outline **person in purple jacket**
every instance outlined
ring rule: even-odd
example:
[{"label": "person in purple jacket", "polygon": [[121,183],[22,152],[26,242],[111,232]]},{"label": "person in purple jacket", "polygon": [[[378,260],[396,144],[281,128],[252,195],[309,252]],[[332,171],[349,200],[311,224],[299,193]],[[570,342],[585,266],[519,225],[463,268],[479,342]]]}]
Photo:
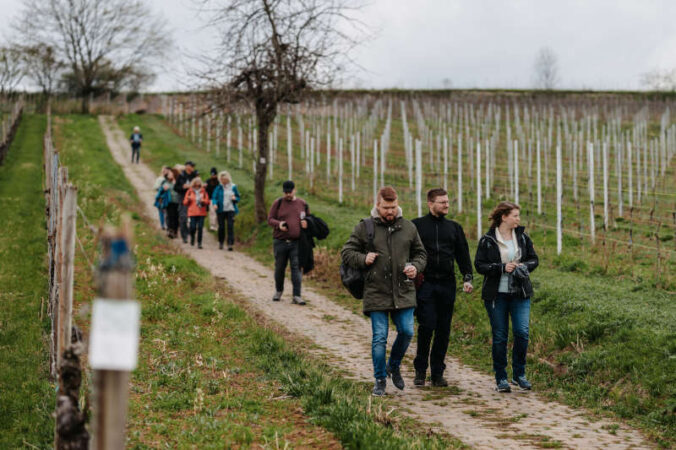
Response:
[{"label": "person in purple jacket", "polygon": [[301,288],[302,276],[299,264],[299,241],[301,230],[307,228],[306,217],[309,213],[309,207],[303,199],[297,197],[294,181],[288,180],[283,183],[283,191],[284,195],[273,203],[268,216],[268,223],[273,229],[273,246],[275,261],[275,286],[276,290],[272,300],[279,301],[282,295],[284,286],[284,278],[287,265],[290,261],[291,269],[291,279],[293,287],[293,294],[292,303],[300,305],[306,305],[301,296]]}]

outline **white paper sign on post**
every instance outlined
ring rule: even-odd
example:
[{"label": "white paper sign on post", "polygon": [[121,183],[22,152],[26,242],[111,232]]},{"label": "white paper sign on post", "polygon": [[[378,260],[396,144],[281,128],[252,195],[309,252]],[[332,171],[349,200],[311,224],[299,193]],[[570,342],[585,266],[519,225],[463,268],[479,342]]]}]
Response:
[{"label": "white paper sign on post", "polygon": [[89,360],[91,368],[99,370],[110,370],[131,371],[137,367],[139,335],[140,306],[137,301],[127,300],[95,299],[93,305],[89,349]]}]

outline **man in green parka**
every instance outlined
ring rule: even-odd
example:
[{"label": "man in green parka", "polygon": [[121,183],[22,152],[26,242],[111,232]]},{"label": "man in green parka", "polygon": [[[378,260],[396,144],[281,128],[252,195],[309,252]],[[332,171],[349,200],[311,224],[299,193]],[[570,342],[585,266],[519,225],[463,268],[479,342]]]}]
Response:
[{"label": "man in green parka", "polygon": [[[404,389],[405,384],[400,372],[400,365],[414,333],[414,322],[413,315],[416,304],[415,286],[413,281],[417,274],[424,270],[426,262],[426,253],[415,226],[410,221],[403,218],[396,191],[390,186],[379,189],[377,202],[371,213],[371,217],[363,220],[356,226],[341,252],[343,262],[355,268],[365,270],[365,279],[363,309],[364,313],[370,316],[372,328],[372,355],[375,383],[372,395],[381,396],[385,394],[387,375],[391,376],[393,384],[399,389]],[[389,360],[386,365],[386,346],[390,316],[397,329],[397,336],[391,350]],[[369,248],[367,223],[371,219],[374,225],[373,248]]]}]

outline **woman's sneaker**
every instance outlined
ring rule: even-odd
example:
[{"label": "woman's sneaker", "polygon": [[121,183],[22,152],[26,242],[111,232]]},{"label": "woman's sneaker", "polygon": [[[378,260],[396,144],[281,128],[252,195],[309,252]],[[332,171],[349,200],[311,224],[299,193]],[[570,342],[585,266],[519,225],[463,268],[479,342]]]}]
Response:
[{"label": "woman's sneaker", "polygon": [[531,383],[527,380],[525,376],[521,376],[516,378],[512,378],[511,382],[515,385],[518,385],[521,390],[529,390],[533,389]]},{"label": "woman's sneaker", "polygon": [[511,388],[506,378],[498,381],[495,390],[498,392],[508,393],[511,392]]},{"label": "woman's sneaker", "polygon": [[383,379],[376,379],[372,393],[373,396],[382,396],[386,395],[386,378],[381,378]]}]

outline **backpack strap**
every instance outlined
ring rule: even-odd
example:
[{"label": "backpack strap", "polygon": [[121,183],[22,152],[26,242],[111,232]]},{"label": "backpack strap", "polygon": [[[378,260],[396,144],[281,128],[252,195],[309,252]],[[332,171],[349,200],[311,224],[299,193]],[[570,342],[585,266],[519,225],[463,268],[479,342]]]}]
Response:
[{"label": "backpack strap", "polygon": [[275,209],[275,213],[273,217],[274,218],[278,220],[277,215],[278,217],[280,206],[281,208],[281,203],[283,199],[284,198],[280,197],[273,206]]},{"label": "backpack strap", "polygon": [[375,229],[375,225],[374,221],[372,217],[369,217],[365,219],[364,220],[367,232],[367,236],[369,251],[373,251],[374,249],[374,241]]}]

